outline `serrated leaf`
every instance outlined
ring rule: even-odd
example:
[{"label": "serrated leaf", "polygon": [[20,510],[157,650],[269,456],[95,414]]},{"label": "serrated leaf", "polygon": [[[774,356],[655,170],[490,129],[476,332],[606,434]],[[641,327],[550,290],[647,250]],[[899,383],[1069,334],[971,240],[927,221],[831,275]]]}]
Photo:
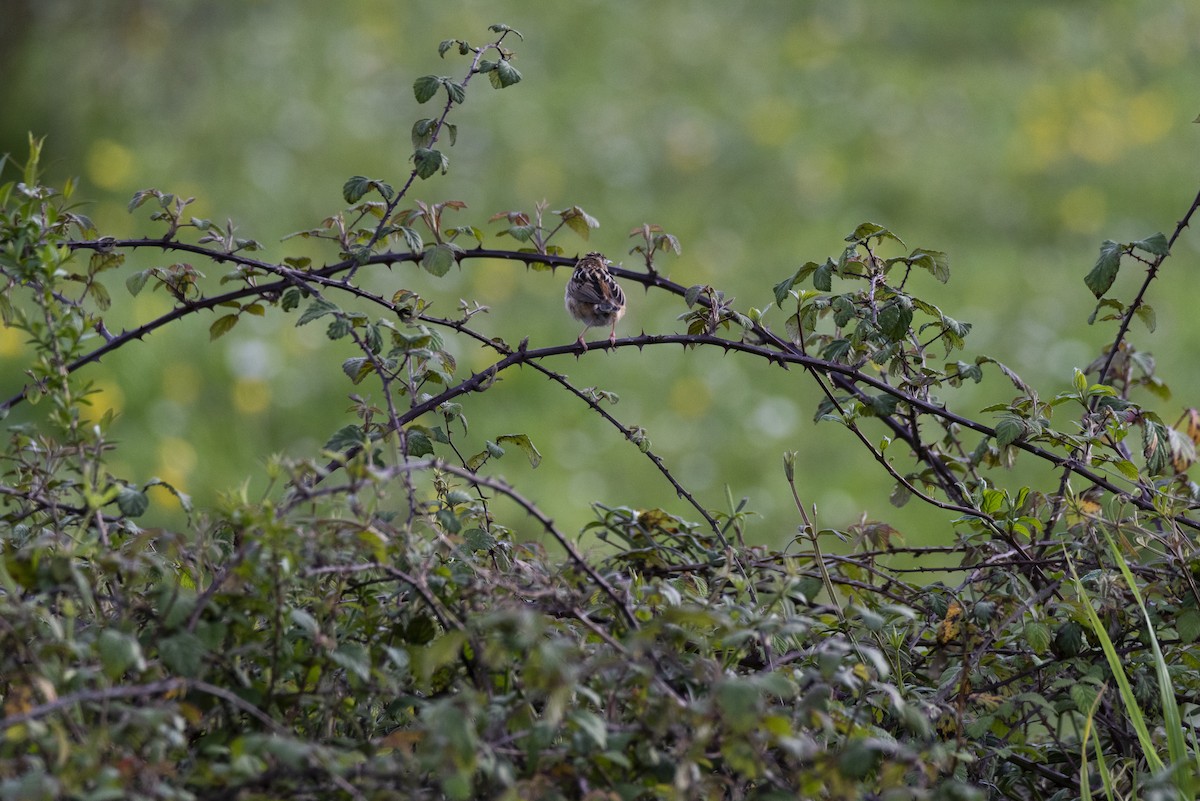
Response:
[{"label": "serrated leaf", "polygon": [[458,104],[462,104],[465,100],[465,87],[460,83],[446,79],[443,83],[447,90],[449,96],[453,103]]},{"label": "serrated leaf", "polygon": [[1042,623],[1035,621],[1030,621],[1024,626],[1023,633],[1024,638],[1032,650],[1037,654],[1045,653],[1050,646],[1052,637],[1049,627]]},{"label": "serrated leaf", "polygon": [[851,351],[852,347],[850,341],[844,338],[840,338],[832,341],[822,350],[822,358],[828,361],[835,362],[845,362],[847,356]]},{"label": "serrated leaf", "polygon": [[795,285],[799,275],[799,270],[789,278],[773,286],[774,296],[778,307],[782,308],[783,301],[787,299],[793,286]]},{"label": "serrated leaf", "polygon": [[1177,616],[1175,623],[1177,632],[1181,641],[1186,644],[1195,642],[1200,636],[1200,610],[1192,609],[1187,609]]},{"label": "serrated leaf", "polygon": [[884,304],[878,315],[878,323],[882,332],[893,342],[901,341],[907,334],[913,318],[912,308],[898,300]]},{"label": "serrated leaf", "polygon": [[1139,473],[1138,469],[1134,463],[1128,460],[1123,459],[1114,462],[1114,465],[1127,479],[1135,481],[1139,478]]},{"label": "serrated leaf", "polygon": [[345,360],[341,366],[343,373],[349,377],[353,384],[358,384],[367,376],[374,372],[374,365],[370,360],[365,357],[352,357]]},{"label": "serrated leaf", "polygon": [[347,317],[339,316],[331,320],[327,328],[326,334],[327,338],[333,341],[341,339],[349,335],[354,327],[351,322]]},{"label": "serrated leaf", "polygon": [[426,148],[418,148],[414,151],[413,159],[417,175],[423,179],[429,178],[440,170],[444,175],[448,166],[448,158],[438,150]]},{"label": "serrated leaf", "polygon": [[96,304],[99,310],[104,311],[111,307],[111,298],[106,288],[100,282],[93,280],[87,287],[86,292],[93,300]]},{"label": "serrated leaf", "polygon": [[911,254],[910,259],[914,259],[914,263],[929,271],[940,283],[948,283],[950,276],[949,258],[944,252],[932,250],[918,249]]},{"label": "serrated leaf", "polygon": [[215,340],[232,330],[239,320],[238,314],[226,314],[219,318],[210,325],[210,341]]},{"label": "serrated leaf", "polygon": [[1084,682],[1072,682],[1068,688],[1068,692],[1072,701],[1075,705],[1077,711],[1087,714],[1091,711],[1094,703],[1098,694],[1097,689],[1094,685]]},{"label": "serrated leaf", "polygon": [[338,310],[336,305],[322,298],[313,298],[311,303],[298,320],[296,324],[298,326],[306,324]]},{"label": "serrated leaf", "polygon": [[706,287],[702,285],[694,285],[687,289],[684,297],[686,305],[690,308],[695,305],[700,295],[705,289]]},{"label": "serrated leaf", "polygon": [[590,237],[590,230],[599,227],[598,221],[578,206],[573,206],[569,209],[557,212],[567,226],[573,231],[586,240]]},{"label": "serrated leaf", "polygon": [[432,455],[434,451],[432,443],[428,435],[424,432],[418,429],[410,429],[406,431],[407,451],[407,455],[413,458],[417,458],[428,455]]},{"label": "serrated leaf", "polygon": [[435,96],[439,87],[442,85],[442,80],[437,76],[427,75],[416,79],[413,85],[414,95],[418,103],[423,103],[427,102]]},{"label": "serrated leaf", "polygon": [[1119,271],[1121,257],[1124,251],[1124,246],[1110,240],[1105,240],[1101,247],[1101,253],[1095,265],[1085,278],[1085,283],[1097,298],[1101,298],[1111,287],[1116,278]]},{"label": "serrated leaf", "polygon": [[343,196],[345,201],[349,204],[353,204],[357,202],[370,191],[372,182],[370,179],[364,176],[353,176],[346,181],[343,187]]},{"label": "serrated leaf", "polygon": [[532,468],[537,468],[540,464],[542,456],[527,435],[523,434],[512,434],[497,437],[496,442],[501,443],[508,442],[514,444],[522,450],[526,455]]},{"label": "serrated leaf", "polygon": [[1142,425],[1143,443],[1143,448],[1147,471],[1152,475],[1160,475],[1165,468],[1170,458],[1169,436],[1166,427],[1161,423],[1147,419]]},{"label": "serrated leaf", "polygon": [[520,82],[523,76],[507,59],[501,59],[496,65],[494,70],[489,73],[489,79],[493,87],[498,89],[507,87]]},{"label": "serrated leaf", "polygon": [[890,239],[895,241],[904,246],[903,241],[884,226],[869,222],[864,222],[857,227],[853,233],[845,238],[845,241],[853,242],[856,241],[863,242],[871,238]]},{"label": "serrated leaf", "polygon": [[1149,237],[1131,243],[1133,247],[1160,256],[1165,256],[1169,254],[1169,244],[1168,239],[1162,232],[1158,232]]},{"label": "serrated leaf", "polygon": [[998,446],[1003,447],[1011,444],[1021,438],[1027,432],[1027,426],[1022,419],[1012,415],[1006,415],[995,425],[995,437]]},{"label": "serrated leaf", "polygon": [[438,277],[444,276],[456,262],[454,249],[449,245],[442,243],[428,249],[422,254],[421,267],[431,274]]},{"label": "serrated leaf", "polygon": [[329,451],[338,452],[363,445],[363,432],[361,427],[350,423],[334,432],[324,445],[324,449]]},{"label": "serrated leaf", "polygon": [[420,252],[423,248],[423,241],[419,232],[407,226],[399,226],[395,231],[401,234],[407,247],[414,253]]},{"label": "serrated leaf", "polygon": [[286,313],[299,307],[300,300],[302,299],[302,293],[297,287],[290,287],[285,291],[281,297],[280,306]]}]

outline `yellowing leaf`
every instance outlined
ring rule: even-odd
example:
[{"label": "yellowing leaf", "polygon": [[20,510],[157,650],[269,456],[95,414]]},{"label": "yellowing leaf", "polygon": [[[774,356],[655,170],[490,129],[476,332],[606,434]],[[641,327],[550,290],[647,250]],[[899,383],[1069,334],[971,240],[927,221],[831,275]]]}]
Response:
[{"label": "yellowing leaf", "polygon": [[946,645],[959,637],[962,631],[963,608],[958,601],[951,601],[947,609],[946,615],[937,627],[936,637],[938,645]]}]

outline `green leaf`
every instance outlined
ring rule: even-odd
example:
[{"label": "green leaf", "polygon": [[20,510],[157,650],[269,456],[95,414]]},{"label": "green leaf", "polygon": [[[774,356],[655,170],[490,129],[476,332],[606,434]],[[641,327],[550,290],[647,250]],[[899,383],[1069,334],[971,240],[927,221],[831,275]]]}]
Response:
[{"label": "green leaf", "polygon": [[1003,447],[1011,444],[1027,433],[1028,427],[1023,419],[1014,415],[1004,415],[995,427],[995,434],[997,445]]},{"label": "green leaf", "polygon": [[489,73],[489,79],[493,87],[498,89],[507,87],[515,84],[521,81],[522,77],[521,73],[506,59],[502,59],[495,64],[495,69]]},{"label": "green leaf", "polygon": [[590,230],[599,227],[599,222],[577,205],[568,209],[556,212],[570,229],[586,240],[590,237]]},{"label": "green leaf", "polygon": [[444,276],[456,262],[454,249],[449,245],[442,243],[434,246],[424,251],[421,261],[421,267],[431,274],[438,277]]},{"label": "green leaf", "polygon": [[1085,278],[1085,283],[1097,298],[1101,298],[1111,287],[1117,276],[1119,270],[1121,258],[1125,250],[1124,246],[1110,240],[1105,240],[1101,247],[1100,256],[1092,269]]},{"label": "green leaf", "polygon": [[832,341],[822,350],[822,358],[831,362],[845,362],[848,355],[852,349],[850,341],[844,338],[840,338]]},{"label": "green leaf", "polygon": [[353,176],[343,184],[343,196],[345,201],[349,204],[354,204],[370,191],[371,181],[364,176]]},{"label": "green leaf", "polygon": [[210,341],[214,340],[229,332],[237,323],[239,319],[238,314],[226,314],[219,318],[210,325]]},{"label": "green leaf", "polygon": [[371,676],[369,652],[360,643],[348,642],[341,645],[329,655],[331,660],[363,681],[367,681]]},{"label": "green leaf", "polygon": [[918,249],[912,252],[909,257],[912,263],[927,270],[941,283],[948,283],[950,276],[949,258],[944,252],[932,250]]},{"label": "green leaf", "polygon": [[1077,711],[1086,714],[1090,712],[1098,694],[1097,689],[1094,685],[1086,682],[1073,682],[1068,689],[1068,693],[1072,701],[1075,705]]},{"label": "green leaf", "polygon": [[503,23],[491,24],[488,29],[493,32],[500,33],[512,33],[523,40],[523,35],[517,30]]},{"label": "green leaf", "polygon": [[210,650],[201,639],[194,634],[185,631],[167,637],[158,643],[159,654],[165,666],[174,674],[189,678],[196,678],[201,675],[203,668],[203,660]]},{"label": "green leaf", "polygon": [[337,311],[338,307],[334,304],[322,298],[317,297],[313,299],[309,306],[303,313],[297,322],[297,326],[304,325],[326,315]]},{"label": "green leaf", "polygon": [[1200,635],[1200,610],[1194,609],[1187,609],[1177,616],[1175,623],[1177,632],[1181,641],[1186,644],[1196,642]]},{"label": "green leaf", "polygon": [[144,270],[134,273],[126,279],[126,286],[130,293],[135,296],[143,289],[151,274],[151,270]]},{"label": "green leaf", "polygon": [[1030,621],[1024,626],[1023,635],[1026,641],[1035,654],[1044,654],[1050,646],[1051,640],[1051,633],[1049,627],[1042,623],[1035,621]]},{"label": "green leaf", "polygon": [[1168,464],[1171,457],[1171,452],[1167,430],[1162,423],[1147,419],[1142,425],[1143,443],[1143,454],[1145,458],[1147,471],[1152,475],[1160,475]]},{"label": "green leaf", "polygon": [[427,148],[418,148],[414,151],[413,158],[417,175],[423,179],[429,178],[440,170],[444,175],[448,166],[448,159],[440,151]]},{"label": "green leaf", "polygon": [[816,290],[827,292],[832,291],[832,274],[835,267],[836,266],[832,260],[827,259],[826,262],[816,268],[813,273],[813,285]]},{"label": "green leaf", "polygon": [[1149,237],[1131,243],[1132,247],[1160,256],[1165,256],[1169,254],[1169,243],[1167,238],[1163,233],[1159,232]]},{"label": "green leaf", "polygon": [[514,444],[522,450],[526,455],[532,468],[537,468],[541,461],[542,457],[540,453],[526,434],[511,434],[509,435],[503,435],[496,438],[496,443],[510,443]]},{"label": "green leaf", "polygon": [[324,444],[323,449],[328,451],[341,452],[354,447],[361,447],[364,443],[363,429],[358,425],[350,424],[338,429]]},{"label": "green leaf", "polygon": [[414,149],[422,147],[427,147],[432,141],[432,135],[436,125],[434,119],[418,119],[412,127],[411,136],[411,142]]},{"label": "green leaf", "polygon": [[327,328],[326,337],[332,341],[346,337],[351,333],[353,326],[350,320],[343,316],[339,316],[331,320]]},{"label": "green leaf", "polygon": [[905,303],[903,298],[898,298],[887,303],[880,310],[878,316],[878,323],[882,331],[891,341],[896,342],[903,340],[908,333],[913,317],[913,311],[911,305]]},{"label": "green leaf", "polygon": [[436,94],[438,89],[442,84],[442,79],[436,76],[431,75],[427,75],[416,79],[413,85],[414,94],[418,103],[424,103],[433,98]]},{"label": "green leaf", "polygon": [[783,301],[787,299],[793,286],[795,285],[799,275],[799,270],[793,276],[773,286],[774,296],[778,307],[782,308]]},{"label": "green leaf", "polygon": [[902,246],[904,245],[903,241],[889,230],[883,226],[869,222],[864,222],[857,227],[853,233],[845,238],[845,241],[852,242],[864,242],[871,238],[875,238],[880,240],[889,239],[896,241]]},{"label": "green leaf", "polygon": [[282,294],[280,305],[282,310],[289,312],[299,307],[300,300],[302,299],[302,293],[297,287],[290,287]]},{"label": "green leaf", "polygon": [[121,489],[117,497],[118,507],[123,515],[133,518],[138,517],[145,513],[149,505],[148,496],[141,489],[126,486]]},{"label": "green leaf", "polygon": [[460,83],[447,79],[442,82],[447,90],[449,96],[453,103],[458,104],[462,104],[465,100],[465,87]]},{"label": "green leaf", "polygon": [[603,749],[607,747],[607,727],[603,719],[594,713],[583,709],[575,709],[568,713],[567,720],[581,731],[596,748]]},{"label": "green leaf", "polygon": [[1151,334],[1156,330],[1156,314],[1153,308],[1144,302],[1139,304],[1135,311],[1135,314],[1143,323]]},{"label": "green leaf", "polygon": [[716,699],[723,717],[734,732],[746,732],[753,728],[760,718],[760,691],[753,683],[743,678],[721,680],[716,687]]},{"label": "green leaf", "polygon": [[145,669],[146,663],[139,643],[133,636],[113,629],[105,629],[99,636],[97,646],[100,662],[106,676],[113,680],[119,678],[128,670],[133,669],[139,672]]},{"label": "green leaf", "polygon": [[406,246],[414,253],[420,252],[423,248],[423,241],[421,235],[416,230],[406,226],[401,226],[397,228],[397,232],[403,236]]},{"label": "green leaf", "polygon": [[428,455],[432,455],[434,451],[432,443],[426,433],[418,429],[409,429],[406,431],[407,449],[407,455],[413,458],[417,458]]},{"label": "green leaf", "polygon": [[349,377],[353,384],[359,384],[364,378],[373,373],[375,368],[373,363],[365,357],[351,357],[345,360],[341,366],[343,373]]}]

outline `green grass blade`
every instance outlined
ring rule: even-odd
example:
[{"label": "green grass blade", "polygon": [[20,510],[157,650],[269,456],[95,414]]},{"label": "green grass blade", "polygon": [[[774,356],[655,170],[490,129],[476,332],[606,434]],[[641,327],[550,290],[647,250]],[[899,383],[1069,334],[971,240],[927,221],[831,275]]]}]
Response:
[{"label": "green grass blade", "polygon": [[1064,551],[1076,590],[1083,601],[1082,605],[1095,638],[1101,645],[1119,691],[1128,716],[1137,736],[1145,758],[1152,771],[1162,770],[1164,764],[1155,749],[1143,716],[1114,645],[1092,606],[1090,597],[1079,578],[1069,554]]},{"label": "green grass blade", "polygon": [[1146,626],[1149,641],[1153,654],[1166,733],[1169,759],[1175,767],[1174,782],[1185,798],[1195,797],[1194,789],[1195,765],[1189,763],[1187,748],[1184,740],[1181,716],[1167,666],[1154,631],[1153,625],[1135,580],[1119,548],[1106,528],[1103,532],[1114,560],[1121,571],[1125,581],[1139,608]]}]

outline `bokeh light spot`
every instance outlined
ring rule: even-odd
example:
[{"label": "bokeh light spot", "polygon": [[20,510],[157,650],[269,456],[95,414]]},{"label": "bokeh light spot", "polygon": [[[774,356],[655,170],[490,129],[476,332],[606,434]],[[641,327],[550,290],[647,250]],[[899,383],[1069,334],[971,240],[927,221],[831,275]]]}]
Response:
[{"label": "bokeh light spot", "polygon": [[86,169],[89,179],[100,188],[112,190],[120,188],[125,185],[133,171],[134,161],[132,151],[118,143],[108,139],[98,139],[90,146],[86,158]]},{"label": "bokeh light spot", "polygon": [[1107,206],[1104,194],[1094,186],[1079,186],[1063,195],[1058,205],[1059,218],[1064,226],[1069,230],[1081,233],[1095,233],[1103,227],[1106,221]]},{"label": "bokeh light spot", "polygon": [[707,413],[711,405],[711,395],[708,387],[701,379],[695,376],[684,376],[674,383],[669,393],[669,404],[671,409],[681,417],[696,419]]},{"label": "bokeh light spot", "polygon": [[271,398],[271,391],[269,386],[266,382],[256,379],[249,379],[243,378],[234,382],[231,393],[234,407],[239,412],[245,414],[256,414],[262,412],[269,406]]},{"label": "bokeh light spot", "polygon": [[196,464],[196,452],[193,446],[186,440],[175,437],[166,437],[159,442],[158,449],[158,465],[156,474],[163,480],[177,488],[181,488]]}]

